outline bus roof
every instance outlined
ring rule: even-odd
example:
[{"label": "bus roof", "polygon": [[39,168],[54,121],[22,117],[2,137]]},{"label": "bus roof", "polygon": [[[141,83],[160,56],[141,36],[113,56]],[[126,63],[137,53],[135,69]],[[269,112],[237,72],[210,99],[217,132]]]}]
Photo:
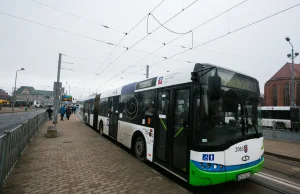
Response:
[{"label": "bus roof", "polygon": [[257,81],[258,82],[255,78],[252,77],[239,72],[215,65],[207,63],[197,63],[193,66],[190,66],[178,69],[166,74],[161,74],[155,77],[154,77],[136,82],[131,83],[118,87],[118,88],[106,91],[101,94],[100,98],[105,98],[107,97],[130,93],[138,91],[142,91],[152,89],[164,87],[174,85],[192,82],[191,77],[191,73],[194,71],[195,67],[203,66],[207,66],[211,67],[211,66],[230,71],[249,77]]}]

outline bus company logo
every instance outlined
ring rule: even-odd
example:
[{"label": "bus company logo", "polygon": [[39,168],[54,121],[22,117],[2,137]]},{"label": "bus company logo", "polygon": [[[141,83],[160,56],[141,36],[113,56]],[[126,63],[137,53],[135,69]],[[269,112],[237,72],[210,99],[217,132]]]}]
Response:
[{"label": "bus company logo", "polygon": [[246,145],[244,145],[244,152],[247,153],[248,151],[248,146]]},{"label": "bus company logo", "polygon": [[158,84],[162,84],[163,77],[159,77],[158,82]]},{"label": "bus company logo", "polygon": [[248,161],[250,158],[251,157],[247,155],[242,157],[242,161]]}]

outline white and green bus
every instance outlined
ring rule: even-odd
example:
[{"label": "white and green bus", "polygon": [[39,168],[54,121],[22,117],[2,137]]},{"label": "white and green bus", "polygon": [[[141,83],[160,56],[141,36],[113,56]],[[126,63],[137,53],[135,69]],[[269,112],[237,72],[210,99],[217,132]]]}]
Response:
[{"label": "white and green bus", "polygon": [[104,135],[109,136],[132,150],[137,158],[142,161],[148,160],[154,163],[192,185],[197,186],[212,185],[230,181],[238,181],[248,178],[261,169],[264,161],[263,155],[264,151],[260,112],[260,104],[259,100],[260,94],[258,81],[249,76],[209,64],[197,64],[190,68],[185,68],[166,75],[161,75],[146,80],[125,85],[86,100],[84,104],[83,120]]}]

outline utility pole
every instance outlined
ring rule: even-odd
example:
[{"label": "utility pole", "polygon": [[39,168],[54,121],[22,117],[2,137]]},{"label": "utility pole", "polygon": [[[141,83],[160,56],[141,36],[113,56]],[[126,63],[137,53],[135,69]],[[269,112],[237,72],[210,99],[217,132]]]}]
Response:
[{"label": "utility pole", "polygon": [[149,65],[147,65],[146,68],[146,78],[149,78]]},{"label": "utility pole", "polygon": [[54,104],[55,108],[54,113],[54,118],[53,122],[56,126],[57,122],[58,113],[59,105],[59,99],[61,92],[60,93],[61,89],[61,85],[59,81],[60,81],[60,77],[61,63],[61,59],[62,55],[60,52],[59,54],[58,67],[57,78],[57,82],[55,83],[54,84],[55,99],[54,100],[55,103]]}]

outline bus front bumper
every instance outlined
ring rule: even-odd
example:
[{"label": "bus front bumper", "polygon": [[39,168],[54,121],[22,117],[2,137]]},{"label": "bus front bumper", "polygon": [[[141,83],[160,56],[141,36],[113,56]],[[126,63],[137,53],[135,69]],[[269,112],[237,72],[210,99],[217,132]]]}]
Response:
[{"label": "bus front bumper", "polygon": [[249,167],[236,170],[220,172],[210,172],[204,171],[200,169],[191,161],[190,162],[190,168],[189,183],[194,186],[205,186],[218,184],[230,181],[237,181],[237,176],[241,174],[249,172],[253,174],[260,171],[263,165],[264,161],[263,157],[259,163]]}]

